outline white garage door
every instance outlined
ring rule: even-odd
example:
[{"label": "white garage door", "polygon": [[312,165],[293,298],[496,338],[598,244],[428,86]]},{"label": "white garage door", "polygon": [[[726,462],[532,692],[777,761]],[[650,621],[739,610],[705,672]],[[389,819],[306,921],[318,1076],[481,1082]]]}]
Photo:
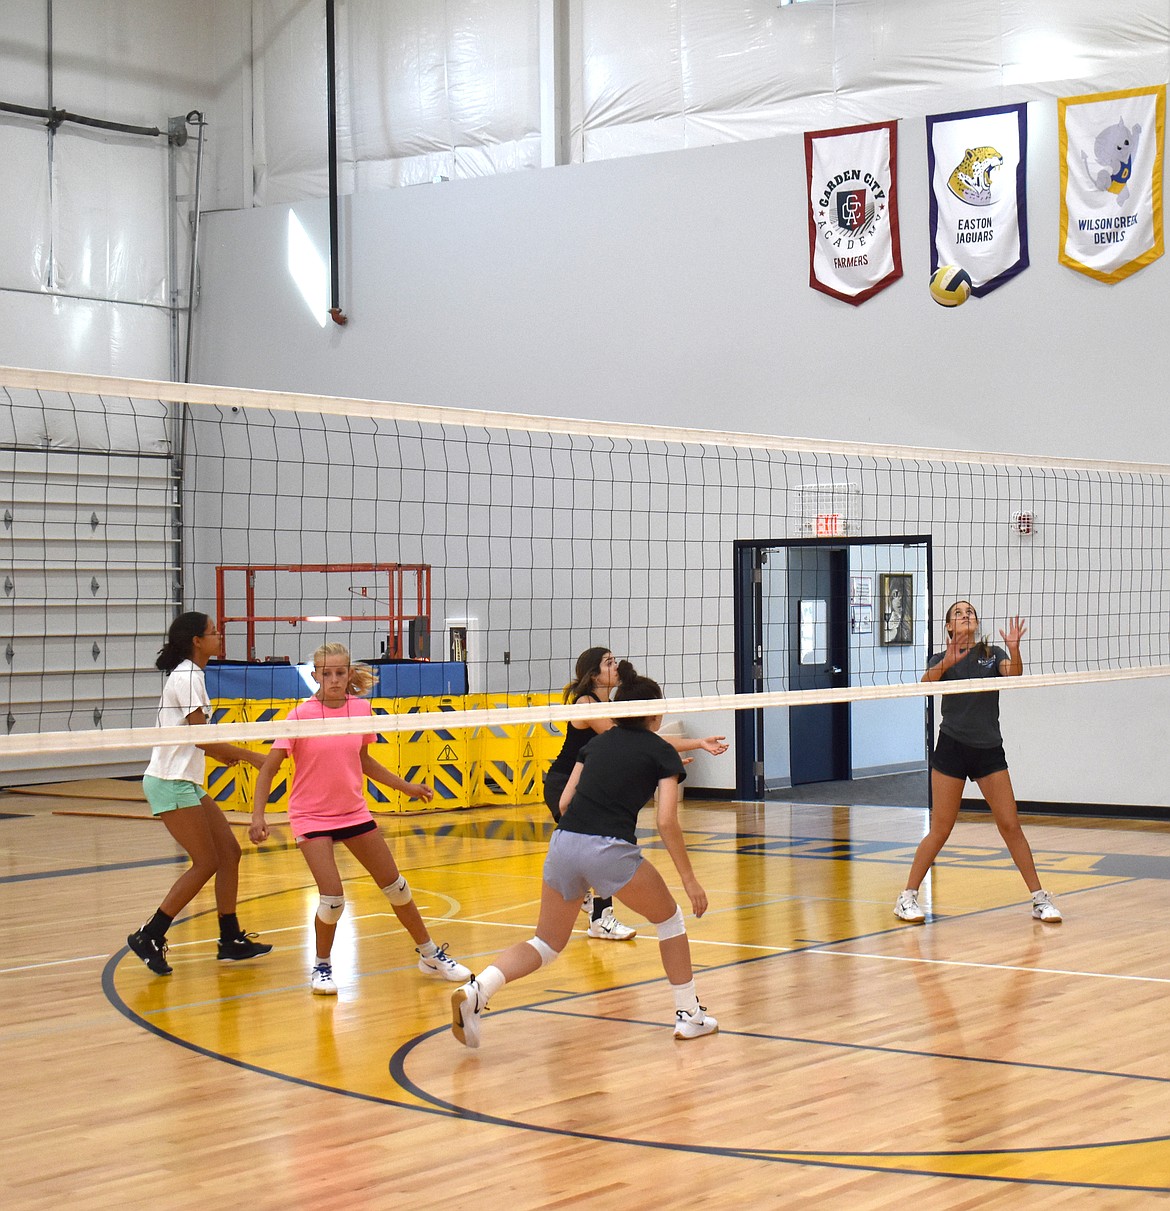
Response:
[{"label": "white garage door", "polygon": [[85,732],[94,728],[154,725],[162,676],[152,665],[175,609],[177,589],[178,489],[168,455],[37,449],[15,446],[0,451],[0,629],[2,695],[0,725],[6,733],[77,730],[76,745],[68,753],[47,757],[14,757],[0,771],[0,785],[141,772],[147,751],[100,754],[87,750]]}]

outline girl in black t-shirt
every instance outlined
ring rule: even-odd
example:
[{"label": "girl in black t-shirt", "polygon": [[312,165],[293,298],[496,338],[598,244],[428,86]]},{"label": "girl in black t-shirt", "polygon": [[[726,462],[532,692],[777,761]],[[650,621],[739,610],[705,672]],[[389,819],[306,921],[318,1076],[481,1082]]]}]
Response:
[{"label": "girl in black t-shirt", "polygon": [[[930,829],[917,848],[905,890],[898,897],[893,911],[899,919],[918,924],[925,922],[925,913],[918,902],[918,889],[955,825],[967,779],[974,780],[987,802],[997,828],[1032,895],[1032,917],[1051,924],[1062,921],[1062,915],[1040,883],[1029,844],[1022,831],[999,728],[998,692],[988,692],[966,695],[946,695],[942,700],[940,733],[931,760],[932,807]],[[1007,651],[978,638],[979,621],[973,606],[965,600],[951,605],[944,616],[948,641],[945,652],[932,660],[921,680],[930,681],[1021,675],[1024,669],[1019,645],[1027,629],[1021,617],[1011,618],[1006,631],[999,631]]]},{"label": "girl in black t-shirt", "polygon": [[[605,716],[571,721],[566,728],[563,746],[544,778],[544,800],[554,819],[559,822],[561,818],[560,800],[581,749],[597,735],[613,728],[614,720]],[[563,690],[565,703],[606,703],[618,682],[618,660],[608,648],[595,646],[582,652],[576,662],[573,679]],[[636,930],[619,921],[613,913],[611,897],[590,893],[585,898],[583,909],[590,920],[588,937],[625,942],[635,937]],[[699,739],[673,738],[668,742],[680,752],[702,749],[714,755],[720,755],[728,749],[721,735]]]},{"label": "girl in black t-shirt", "polygon": [[[544,867],[540,915],[534,938],[511,947],[452,996],[453,1032],[459,1041],[470,1048],[479,1047],[481,1016],[490,998],[506,983],[530,974],[557,957],[571,936],[576,915],[589,888],[614,896],[656,925],[663,965],[673,990],[675,1038],[689,1039],[716,1032],[718,1024],[697,1001],[683,913],[654,864],[645,861],[636,841],[637,814],[657,789],[657,827],[697,917],[707,910],[707,895],[693,873],[678,819],[678,787],[685,774],[677,750],[656,734],[663,720],[661,714],[618,719],[581,750],[558,805],[563,814],[552,839]],[[614,702],[661,700],[660,687],[624,661],[617,668],[619,683]]]}]

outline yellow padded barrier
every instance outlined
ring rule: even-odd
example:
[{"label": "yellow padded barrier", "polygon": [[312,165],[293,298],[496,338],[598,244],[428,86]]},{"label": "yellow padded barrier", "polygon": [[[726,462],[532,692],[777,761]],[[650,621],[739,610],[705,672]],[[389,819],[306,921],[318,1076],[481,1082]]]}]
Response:
[{"label": "yellow padded barrier", "polygon": [[[546,705],[561,700],[554,694],[453,695],[371,700],[371,729],[378,737],[368,750],[375,760],[407,781],[430,785],[435,793],[432,801],[410,800],[401,793],[366,780],[365,793],[373,813],[408,813],[485,805],[522,805],[542,802],[544,775],[563,743],[563,724],[522,724],[377,733],[378,716]],[[251,812],[256,772],[249,766],[224,767],[208,758],[206,768],[207,787],[223,809]],[[259,722],[284,719],[300,700],[248,700],[214,700],[212,722]],[[286,811],[292,766],[286,763],[273,782],[268,809],[277,812]],[[263,753],[269,748],[265,742],[250,742],[244,746]]]}]

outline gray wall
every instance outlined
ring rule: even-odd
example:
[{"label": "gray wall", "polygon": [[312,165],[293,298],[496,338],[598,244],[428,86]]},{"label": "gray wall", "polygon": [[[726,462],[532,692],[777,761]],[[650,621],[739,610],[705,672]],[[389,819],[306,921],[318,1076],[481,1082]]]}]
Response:
[{"label": "gray wall", "polygon": [[[348,198],[343,208],[343,303],[350,325],[322,327],[289,277],[287,207],[206,217],[195,377],[208,382],[529,412],[842,439],[1125,459],[1166,460],[1168,432],[1161,398],[1169,361],[1165,342],[1142,336],[1166,312],[1164,260],[1114,288],[1100,285],[1057,265],[1058,175],[1054,102],[1029,106],[1029,214],[1033,268],[1005,287],[954,312],[935,307],[925,291],[928,265],[925,124],[917,119],[900,123],[900,210],[906,278],[858,309],[809,290],[802,140],[786,138]],[[1017,793],[1026,799],[1168,804],[1170,794],[1131,761],[1122,769],[1109,755],[1158,748],[1170,688],[1160,681],[1004,695],[1004,710]],[[324,202],[292,208],[319,250],[328,249]],[[729,763],[717,776],[694,769],[696,785],[731,785]]]},{"label": "gray wall", "polygon": [[[350,325],[320,327],[288,276],[287,207],[206,216],[194,378],[199,381],[547,414],[667,423],[791,435],[1096,457],[1157,459],[1167,452],[1161,397],[1170,362],[1166,341],[1141,342],[1146,318],[1164,306],[1167,266],[1163,260],[1116,287],[1103,286],[1058,265],[1058,173],[1054,102],[1030,104],[1029,218],[1033,267],[1005,287],[952,312],[929,299],[925,124],[917,118],[899,123],[900,207],[905,277],[859,309],[810,291],[802,140],[786,138],[370,194],[344,201],[342,300]],[[294,211],[327,256],[326,204],[316,200]],[[1121,409],[1126,423],[1104,426],[1101,415]]]}]

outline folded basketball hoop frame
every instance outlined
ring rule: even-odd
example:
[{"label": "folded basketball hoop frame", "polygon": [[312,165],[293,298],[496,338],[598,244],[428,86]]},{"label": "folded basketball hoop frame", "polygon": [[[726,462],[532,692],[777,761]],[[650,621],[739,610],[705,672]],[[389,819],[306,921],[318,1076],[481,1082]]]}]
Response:
[{"label": "folded basketball hoop frame", "polygon": [[[227,626],[244,622],[246,634],[246,660],[256,660],[256,624],[281,622],[293,625],[319,619],[320,615],[288,614],[257,614],[256,609],[256,579],[258,574],[297,573],[345,574],[362,573],[384,574],[386,578],[386,599],[368,598],[365,588],[360,592],[364,598],[390,607],[385,613],[328,614],[329,621],[388,622],[387,655],[395,659],[406,656],[410,623],[423,618],[429,627],[431,604],[430,564],[364,563],[351,564],[219,565],[216,569],[217,624],[221,638],[221,657],[227,658]],[[245,614],[226,613],[228,576],[243,573]]]}]

